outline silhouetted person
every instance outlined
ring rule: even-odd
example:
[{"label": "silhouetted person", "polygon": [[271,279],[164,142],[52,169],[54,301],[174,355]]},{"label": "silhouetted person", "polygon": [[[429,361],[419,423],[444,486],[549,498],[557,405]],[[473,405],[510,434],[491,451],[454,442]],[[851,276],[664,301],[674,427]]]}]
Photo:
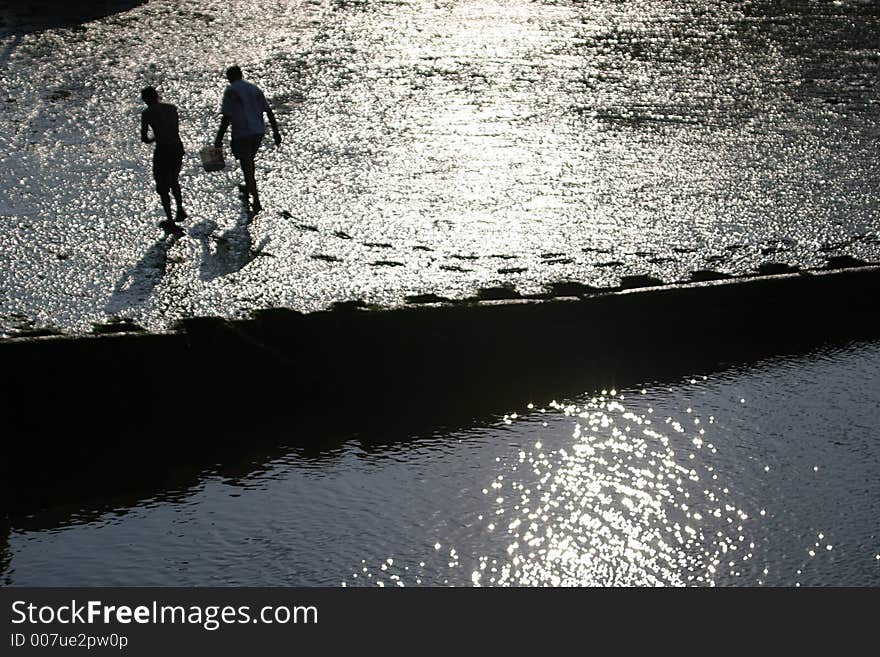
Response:
[{"label": "silhouetted person", "polygon": [[[156,190],[160,197],[167,219],[168,224],[172,223],[171,203],[170,194],[173,194],[176,204],[176,214],[173,221],[181,221],[187,217],[182,205],[182,197],[178,179],[182,164],[184,149],[179,133],[179,120],[177,108],[171,104],[160,102],[158,93],[154,87],[148,86],[142,90],[141,97],[148,107],[141,114],[141,140],[145,143],[156,143],[153,158],[152,169],[156,184]],[[149,136],[148,128],[152,130],[152,137]]]},{"label": "silhouetted person", "polygon": [[241,69],[237,66],[230,66],[225,73],[229,84],[224,93],[221,107],[222,121],[213,145],[221,149],[226,129],[232,125],[231,148],[233,155],[239,160],[246,183],[240,188],[247,204],[249,197],[253,198],[251,208],[254,215],[262,210],[259,199],[255,176],[255,157],[265,133],[264,114],[268,117],[276,146],[280,144],[282,140],[275,117],[262,92],[258,87],[244,80]]}]

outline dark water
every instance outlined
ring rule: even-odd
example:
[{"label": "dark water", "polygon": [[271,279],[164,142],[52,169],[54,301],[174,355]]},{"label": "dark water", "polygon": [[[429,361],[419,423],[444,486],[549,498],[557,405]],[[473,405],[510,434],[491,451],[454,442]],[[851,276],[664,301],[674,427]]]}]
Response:
[{"label": "dark water", "polygon": [[[140,473],[136,462],[119,463],[120,481],[94,497],[14,519],[0,566],[4,583],[22,585],[387,585],[880,585],[880,342],[850,344],[665,383],[649,383],[626,390],[592,391],[574,399],[522,399],[523,404],[462,429],[407,436],[298,434],[282,437],[290,446],[259,450],[246,447],[255,437],[242,434],[239,455],[217,454],[218,464],[193,473],[174,461]],[[152,480],[148,495],[125,479]],[[425,408],[444,403],[443,399],[423,399]]]},{"label": "dark water", "polygon": [[[744,275],[772,262],[807,268],[823,267],[831,255],[879,261],[877,140],[880,136],[878,3],[869,1],[592,0],[384,1],[315,0],[100,2],[79,21],[49,21],[39,12],[17,11],[0,26],[0,234],[5,256],[0,267],[0,332],[47,328],[83,333],[116,316],[159,330],[191,315],[245,316],[255,309],[281,305],[308,312],[354,298],[393,306],[418,293],[464,299],[484,287],[507,285],[532,294],[559,280],[614,287],[626,275],[647,274],[668,282],[687,280],[695,270]],[[265,91],[281,121],[285,143],[264,147],[258,159],[264,214],[247,223],[233,191],[240,177],[233,167],[215,175],[201,172],[197,152],[216,132],[224,67],[236,60]],[[187,155],[182,180],[189,218],[183,238],[167,243],[156,225],[161,215],[149,172],[150,149],[138,141],[139,89],[151,83],[180,108]]]}]

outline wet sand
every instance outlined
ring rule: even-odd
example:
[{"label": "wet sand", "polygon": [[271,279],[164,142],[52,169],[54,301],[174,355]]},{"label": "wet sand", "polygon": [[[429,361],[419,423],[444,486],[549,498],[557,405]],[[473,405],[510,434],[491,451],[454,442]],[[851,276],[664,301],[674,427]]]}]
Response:
[{"label": "wet sand", "polygon": [[[872,3],[748,3],[617,2],[532,4],[509,0],[474,7],[466,3],[230,2],[156,0],[146,3],[103,3],[100,12],[57,24],[19,14],[0,27],[5,99],[1,99],[0,235],[7,253],[0,271],[0,330],[7,336],[49,331],[80,334],[121,322],[161,331],[188,317],[244,318],[262,308],[283,307],[310,313],[343,302],[401,306],[412,297],[470,298],[482,290],[511,289],[524,296],[542,294],[562,283],[613,289],[628,277],[649,277],[665,283],[752,273],[823,268],[833,256],[880,262],[877,232],[878,65],[872,48],[879,15]],[[203,173],[196,153],[215,131],[223,68],[234,59],[265,89],[282,123],[286,142],[279,148],[264,146],[258,161],[265,211],[250,222],[235,195],[238,172]],[[162,216],[149,174],[149,149],[137,141],[138,90],[151,83],[181,108],[187,157],[182,178],[189,217],[181,237],[170,239],[155,225]],[[261,39],[249,38],[251,24],[260,26]]]}]

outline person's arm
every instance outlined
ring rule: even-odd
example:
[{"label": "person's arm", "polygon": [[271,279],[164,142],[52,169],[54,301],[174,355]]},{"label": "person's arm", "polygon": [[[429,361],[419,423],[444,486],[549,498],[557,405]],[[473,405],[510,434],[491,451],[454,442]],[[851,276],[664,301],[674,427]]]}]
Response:
[{"label": "person's arm", "polygon": [[148,128],[149,124],[147,118],[143,112],[141,114],[141,138],[142,142],[149,144],[156,140],[148,136]]},{"label": "person's arm", "polygon": [[267,106],[265,111],[273,132],[274,141],[276,146],[281,145],[282,139],[275,116],[270,107]]},{"label": "person's arm", "polygon": [[230,124],[230,117],[225,114],[222,117],[221,123],[215,139],[214,144],[215,148],[222,148],[223,140],[226,131]]}]

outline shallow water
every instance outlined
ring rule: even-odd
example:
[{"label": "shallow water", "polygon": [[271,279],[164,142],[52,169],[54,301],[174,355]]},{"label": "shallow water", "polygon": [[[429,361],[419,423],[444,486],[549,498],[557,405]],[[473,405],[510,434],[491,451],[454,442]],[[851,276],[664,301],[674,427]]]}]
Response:
[{"label": "shallow water", "polygon": [[[252,309],[283,304],[306,312],[351,299],[392,305],[424,292],[462,299],[482,287],[508,285],[532,294],[561,279],[614,287],[623,275],[648,274],[667,282],[686,280],[697,269],[743,275],[770,261],[820,268],[832,254],[877,261],[878,99],[877,4],[861,1],[750,2],[659,0],[649,2],[488,0],[455,2],[157,0],[119,3],[120,12],[54,27],[31,15],[11,12],[0,27],[0,237],[6,258],[0,268],[0,332],[44,327],[83,332],[113,317],[125,317],[154,330],[190,315],[246,316]],[[258,163],[265,212],[249,223],[234,193],[238,172],[203,173],[196,152],[214,136],[225,66],[235,61],[265,90],[283,125],[282,147],[264,145]],[[181,109],[187,154],[182,179],[189,217],[182,238],[165,239],[156,225],[161,211],[149,177],[149,147],[138,142],[139,89],[150,83]]]},{"label": "shallow water", "polygon": [[285,437],[288,445],[258,453],[247,451],[252,436],[243,436],[241,453],[194,475],[177,473],[180,463],[145,471],[155,481],[146,495],[129,482],[144,477],[134,460],[119,466],[124,476],[95,499],[14,519],[0,561],[3,582],[18,585],[668,585],[880,585],[880,449],[876,428],[880,422],[880,342],[826,348],[803,356],[772,359],[749,366],[622,390],[592,391],[576,398],[531,400],[467,427],[405,437],[297,435]]}]

